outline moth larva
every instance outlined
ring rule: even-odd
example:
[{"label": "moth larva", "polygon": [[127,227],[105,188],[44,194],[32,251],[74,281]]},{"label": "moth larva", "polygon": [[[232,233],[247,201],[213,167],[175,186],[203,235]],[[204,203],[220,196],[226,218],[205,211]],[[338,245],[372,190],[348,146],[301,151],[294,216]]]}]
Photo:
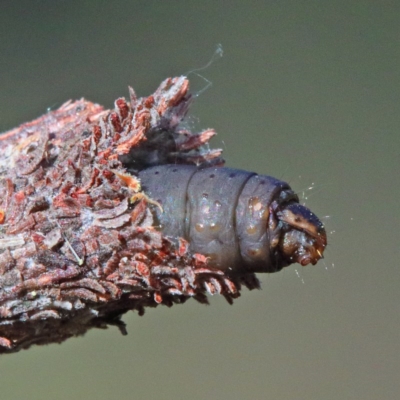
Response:
[{"label": "moth larva", "polygon": [[[132,309],[142,315],[148,306],[181,304],[191,298],[207,304],[207,294],[222,294],[230,303],[240,295],[241,288],[255,289],[260,286],[254,272],[275,272],[294,262],[315,264],[322,256],[326,243],[326,232],[318,218],[298,202],[298,198],[286,183],[270,177],[249,172],[213,166],[223,164],[220,149],[210,149],[207,144],[215,132],[210,128],[199,133],[187,131],[180,126],[191,102],[187,77],[166,78],[152,96],[137,98],[132,88],[128,101],[122,98],[116,99],[113,110],[105,110],[99,105],[83,100],[65,103],[62,107],[0,135],[0,335],[0,353],[15,352],[35,344],[59,343],[71,337],[84,334],[88,329],[116,325],[125,333],[122,315]],[[138,194],[140,178],[144,191]],[[172,161],[181,165],[169,165]]]},{"label": "moth larva", "polygon": [[143,170],[139,174],[143,188],[148,195],[161,204],[163,212],[158,207],[154,208],[162,233],[172,237],[182,236],[189,241],[191,250],[209,256],[209,264],[224,270],[231,270],[237,272],[275,272],[296,261],[302,265],[315,264],[321,257],[327,242],[324,226],[310,210],[298,202],[298,198],[287,183],[272,177],[230,168],[209,168],[199,169],[194,166],[184,165],[163,165]]}]

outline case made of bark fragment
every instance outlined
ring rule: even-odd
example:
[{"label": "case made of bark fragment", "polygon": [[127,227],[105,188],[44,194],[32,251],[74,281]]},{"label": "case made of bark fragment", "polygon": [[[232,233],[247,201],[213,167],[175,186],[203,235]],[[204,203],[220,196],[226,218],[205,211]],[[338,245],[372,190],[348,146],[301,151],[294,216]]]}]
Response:
[{"label": "case made of bark fragment", "polygon": [[259,283],[254,272],[274,272],[294,262],[316,264],[326,245],[326,235],[322,224],[309,210],[299,204],[297,197],[286,183],[252,173],[222,168],[221,150],[209,150],[208,142],[215,133],[211,128],[197,134],[187,130],[181,125],[191,101],[186,77],[167,78],[151,96],[138,99],[130,87],[130,100],[116,99],[114,109],[108,110],[86,100],[71,101],[33,121],[0,135],[0,316],[0,353],[15,352],[35,344],[59,343],[70,337],[84,334],[89,328],[116,325],[125,333],[121,315],[134,309],[142,316],[146,307],[183,303],[190,297],[207,304],[207,294],[222,294],[230,302],[239,295],[243,285],[250,289],[259,288]]}]

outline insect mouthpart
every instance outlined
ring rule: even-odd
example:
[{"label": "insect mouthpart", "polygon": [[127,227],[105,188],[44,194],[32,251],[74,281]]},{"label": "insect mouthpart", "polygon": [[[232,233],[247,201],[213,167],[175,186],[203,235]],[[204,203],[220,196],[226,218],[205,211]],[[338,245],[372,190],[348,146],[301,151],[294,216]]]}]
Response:
[{"label": "insect mouthpart", "polygon": [[290,262],[297,262],[304,266],[311,264],[315,265],[319,259],[323,258],[323,253],[327,243],[327,238],[324,226],[317,216],[306,207],[296,202],[285,204],[283,208],[278,207],[274,213],[280,224],[282,225],[280,230],[281,234],[279,242],[279,249],[283,257]]}]

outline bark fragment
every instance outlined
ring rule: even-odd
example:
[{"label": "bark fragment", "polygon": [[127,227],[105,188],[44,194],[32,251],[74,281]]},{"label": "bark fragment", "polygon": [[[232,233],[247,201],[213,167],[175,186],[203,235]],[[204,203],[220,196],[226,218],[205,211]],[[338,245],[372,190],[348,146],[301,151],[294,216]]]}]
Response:
[{"label": "bark fragment", "polygon": [[126,311],[135,310],[142,316],[146,307],[183,303],[190,297],[206,304],[206,293],[223,295],[230,301],[239,295],[242,284],[251,289],[259,287],[255,276],[228,277],[221,271],[208,267],[206,258],[199,254],[191,254],[184,240],[172,241],[157,231],[145,196],[137,196],[140,186],[136,176],[138,170],[149,166],[171,162],[201,165],[222,165],[221,150],[209,150],[207,142],[216,133],[209,129],[199,134],[180,128],[191,101],[186,77],[167,78],[152,96],[138,99],[130,87],[130,100],[116,99],[114,109],[109,110],[85,100],[68,101],[59,108],[0,136],[0,185],[3,195],[0,201],[0,353],[15,352],[35,344],[60,343],[70,337],[83,334],[92,327],[102,328],[116,324],[124,333],[124,324],[119,320]]}]

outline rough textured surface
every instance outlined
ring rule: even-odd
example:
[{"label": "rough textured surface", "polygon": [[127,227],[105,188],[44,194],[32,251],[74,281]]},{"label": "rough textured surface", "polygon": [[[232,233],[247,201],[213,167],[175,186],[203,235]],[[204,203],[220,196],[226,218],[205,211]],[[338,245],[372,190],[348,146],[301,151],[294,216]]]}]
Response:
[{"label": "rough textured surface", "polygon": [[206,304],[206,293],[221,293],[230,302],[238,296],[242,284],[251,289],[259,287],[257,279],[251,272],[243,276],[229,277],[219,270],[207,267],[205,256],[190,253],[183,238],[174,244],[153,227],[153,217],[149,207],[149,200],[140,190],[140,185],[135,175],[137,170],[148,166],[173,162],[200,165],[222,165],[221,150],[208,150],[207,142],[216,133],[209,129],[196,135],[180,127],[191,100],[188,90],[188,80],[184,77],[165,80],[152,96],[138,99],[131,88],[129,102],[122,98],[116,100],[114,110],[105,110],[100,106],[84,100],[66,103],[58,109],[0,136],[0,183],[2,195],[0,201],[0,352],[14,352],[32,345],[63,341],[72,336],[84,334],[91,327],[103,328],[110,324],[118,325],[124,333],[124,325],[119,317],[129,310],[137,310],[141,316],[146,306],[181,304],[191,297]]}]

